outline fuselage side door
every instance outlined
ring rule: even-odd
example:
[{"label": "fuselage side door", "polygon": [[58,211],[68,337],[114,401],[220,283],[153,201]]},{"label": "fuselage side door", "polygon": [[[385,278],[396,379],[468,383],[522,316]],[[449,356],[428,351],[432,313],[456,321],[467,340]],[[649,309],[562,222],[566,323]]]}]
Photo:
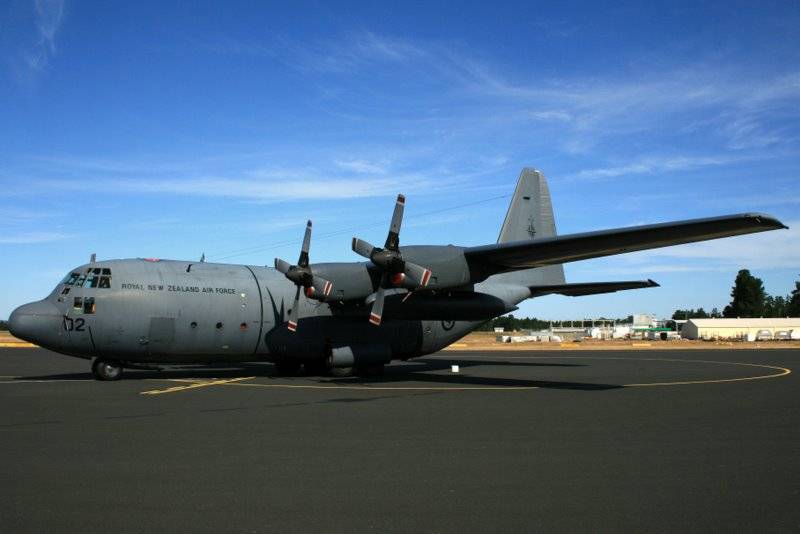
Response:
[{"label": "fuselage side door", "polygon": [[158,356],[170,353],[175,336],[175,318],[161,317],[151,317],[150,322],[147,348],[150,356]]}]

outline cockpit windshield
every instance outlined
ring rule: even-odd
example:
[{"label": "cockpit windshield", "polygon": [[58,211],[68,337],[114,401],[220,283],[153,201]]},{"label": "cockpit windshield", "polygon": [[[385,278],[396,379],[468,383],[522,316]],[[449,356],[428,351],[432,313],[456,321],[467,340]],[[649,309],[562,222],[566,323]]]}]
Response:
[{"label": "cockpit windshield", "polygon": [[62,283],[68,287],[98,288],[102,289],[111,287],[111,268],[103,268],[89,267],[82,271],[73,272],[66,276]]}]

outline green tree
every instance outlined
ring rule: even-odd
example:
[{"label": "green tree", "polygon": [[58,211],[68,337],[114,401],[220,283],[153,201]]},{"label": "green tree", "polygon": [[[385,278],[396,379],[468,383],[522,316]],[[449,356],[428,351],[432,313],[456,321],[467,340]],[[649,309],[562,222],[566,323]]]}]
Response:
[{"label": "green tree", "polygon": [[787,299],[782,296],[773,297],[772,295],[766,297],[765,302],[763,315],[766,317],[787,317]]},{"label": "green tree", "polygon": [[708,318],[709,314],[701,307],[696,310],[694,309],[687,309],[683,310],[679,309],[674,312],[672,316],[672,320],[682,320],[696,318]]},{"label": "green tree", "polygon": [[788,300],[786,307],[786,315],[793,317],[800,317],[800,281],[795,281],[795,289],[792,291],[787,300]]},{"label": "green tree", "polygon": [[723,310],[723,315],[728,318],[743,317],[759,317],[763,316],[765,307],[766,293],[764,289],[762,279],[752,276],[748,269],[743,269],[738,272],[731,294],[732,302]]}]

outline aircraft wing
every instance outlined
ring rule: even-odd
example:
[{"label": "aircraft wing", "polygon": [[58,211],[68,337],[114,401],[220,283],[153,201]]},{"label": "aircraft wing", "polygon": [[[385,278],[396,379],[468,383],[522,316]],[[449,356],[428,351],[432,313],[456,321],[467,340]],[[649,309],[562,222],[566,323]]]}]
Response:
[{"label": "aircraft wing", "polygon": [[615,292],[623,290],[656,287],[660,285],[651,279],[641,281],[598,282],[582,283],[574,283],[554,285],[546,285],[530,286],[531,293],[531,297],[537,297],[552,294],[558,294],[568,296],[582,296]]},{"label": "aircraft wing", "polygon": [[777,219],[765,214],[747,213],[717,217],[680,221],[575,234],[465,248],[464,253],[472,272],[483,279],[493,274],[637,251],[719,238],[779,229],[787,227]]}]

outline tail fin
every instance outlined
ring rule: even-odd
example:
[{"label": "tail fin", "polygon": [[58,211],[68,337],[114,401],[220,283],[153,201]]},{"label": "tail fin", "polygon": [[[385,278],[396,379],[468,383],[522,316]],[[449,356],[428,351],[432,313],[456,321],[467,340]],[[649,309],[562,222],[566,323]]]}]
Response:
[{"label": "tail fin", "polygon": [[[498,243],[536,239],[556,236],[556,231],[552,203],[547,182],[543,174],[533,168],[524,168],[521,173],[498,238]],[[559,264],[538,268],[534,268],[497,275],[502,281],[529,286],[534,285],[554,285],[565,284],[563,266]]]}]

